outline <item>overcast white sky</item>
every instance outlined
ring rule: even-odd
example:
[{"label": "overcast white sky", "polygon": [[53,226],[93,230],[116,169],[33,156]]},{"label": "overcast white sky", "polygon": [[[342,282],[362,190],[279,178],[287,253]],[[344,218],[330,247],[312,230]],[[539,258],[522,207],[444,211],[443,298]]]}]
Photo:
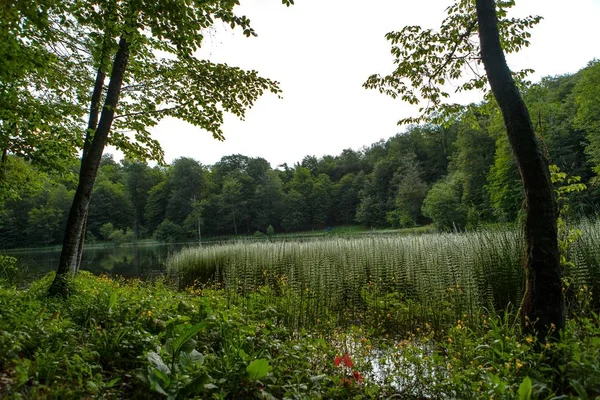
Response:
[{"label": "overcast white sky", "polygon": [[[385,139],[403,130],[396,124],[399,119],[416,113],[414,108],[372,90],[363,89],[361,85],[372,73],[387,73],[393,69],[390,47],[384,36],[388,31],[399,30],[409,23],[437,29],[450,0],[296,0],[296,4],[288,9],[278,0],[242,0],[238,13],[247,15],[258,34],[257,38],[246,38],[238,31],[217,30],[208,40],[202,54],[211,60],[258,71],[264,76],[279,81],[283,92],[283,100],[272,94],[264,95],[248,113],[244,122],[229,114],[223,128],[226,138],[224,142],[215,141],[207,132],[177,120],[166,120],[151,131],[164,147],[167,162],[182,156],[192,157],[204,164],[213,164],[223,156],[238,153],[254,157],[264,157],[274,167],[285,162],[291,165],[307,155],[336,155],[346,148],[359,149],[380,139]],[[512,69],[531,68],[536,70],[534,81],[543,76],[575,72],[593,58],[600,58],[600,0],[517,0],[514,14],[539,14],[545,18],[532,32],[531,47],[508,59]]]}]

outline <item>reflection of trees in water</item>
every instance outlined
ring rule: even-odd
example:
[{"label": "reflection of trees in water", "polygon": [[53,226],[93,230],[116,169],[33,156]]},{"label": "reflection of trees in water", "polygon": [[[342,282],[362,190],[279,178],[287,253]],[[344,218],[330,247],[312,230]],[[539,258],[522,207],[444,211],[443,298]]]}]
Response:
[{"label": "reflection of trees in water", "polygon": [[[103,247],[89,248],[84,249],[81,269],[97,274],[106,273],[112,275],[119,275],[127,277],[152,277],[162,274],[166,269],[166,263],[170,255],[180,250],[183,245],[175,245],[171,245]],[[55,270],[60,256],[60,249],[51,250],[21,251],[13,253],[7,252],[5,253],[15,256],[33,279]]]},{"label": "reflection of trees in water", "polygon": [[94,273],[108,273],[114,275],[120,275],[129,277],[140,276],[154,275],[162,273],[165,269],[166,255],[168,250],[163,246],[146,246],[142,247],[136,246],[119,247],[96,249],[90,249],[88,253],[84,252],[84,259],[82,267]]}]

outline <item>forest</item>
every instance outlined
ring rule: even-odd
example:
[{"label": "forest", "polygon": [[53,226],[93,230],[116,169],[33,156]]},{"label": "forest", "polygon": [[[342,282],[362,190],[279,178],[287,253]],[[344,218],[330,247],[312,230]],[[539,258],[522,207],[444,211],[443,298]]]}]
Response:
[{"label": "forest", "polygon": [[[0,397],[11,399],[439,399],[600,400],[600,60],[592,59],[577,72],[528,81],[531,69],[511,70],[506,57],[530,45],[531,31],[543,18],[537,15],[512,17],[514,1],[454,0],[436,30],[410,24],[385,35],[394,67],[391,72],[365,77],[362,86],[414,106],[418,112],[399,121],[399,133],[387,139],[332,155],[321,155],[319,143],[299,162],[272,166],[266,158],[232,154],[211,165],[189,156],[171,161],[150,129],[166,118],[179,119],[219,140],[225,140],[225,115],[243,118],[263,94],[282,95],[284,84],[248,70],[202,57],[200,52],[219,26],[247,37],[258,36],[247,16],[238,14],[239,0],[87,0],[0,3]],[[26,259],[35,254],[51,254],[51,268],[31,275]],[[484,100],[470,104],[453,103],[453,93],[477,90]],[[107,151],[111,145],[125,156],[118,160]],[[294,13],[294,0],[280,1]],[[99,248],[108,259],[93,258]]]},{"label": "forest", "polygon": [[[203,165],[199,159],[179,158],[169,165],[150,166],[146,163],[126,159],[117,163],[110,154],[103,156],[90,207],[86,240],[122,242],[151,238],[161,241],[197,241],[199,232],[206,237],[266,233],[269,226],[276,232],[322,230],[329,226],[360,225],[369,228],[405,228],[433,223],[441,231],[475,229],[486,224],[515,222],[523,203],[522,185],[505,136],[500,111],[492,101],[464,107],[457,117],[444,123],[409,126],[404,132],[360,149],[346,149],[340,155],[306,156],[300,163],[272,168],[267,160],[239,155],[226,156],[214,165]],[[571,194],[569,218],[596,217],[600,203],[600,190],[596,178],[600,170],[600,133],[595,112],[600,98],[600,62],[593,61],[577,73],[545,78],[527,88],[524,95],[536,126],[536,131],[552,164],[569,177],[577,177],[588,189]],[[20,158],[8,156],[4,167],[9,180],[26,180],[29,184],[14,189],[11,198],[5,198],[0,221],[0,246],[4,248],[45,246],[60,244],[75,189],[75,177],[80,165],[75,159],[64,171],[44,171]]]}]

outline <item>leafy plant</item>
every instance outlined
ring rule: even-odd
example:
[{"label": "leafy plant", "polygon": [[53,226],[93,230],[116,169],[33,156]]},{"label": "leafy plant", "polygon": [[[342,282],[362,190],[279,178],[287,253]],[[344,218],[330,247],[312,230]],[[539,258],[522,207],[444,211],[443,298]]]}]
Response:
[{"label": "leafy plant", "polygon": [[147,358],[149,362],[148,371],[146,377],[151,389],[161,394],[166,395],[169,399],[182,398],[197,391],[202,389],[204,385],[210,383],[210,378],[203,367],[205,357],[195,349],[196,342],[193,338],[202,330],[206,328],[206,323],[202,322],[194,325],[188,324],[189,318],[181,318],[176,321],[172,321],[167,327],[168,339],[158,352],[149,352]]},{"label": "leafy plant", "polygon": [[21,276],[21,272],[17,266],[17,260],[15,257],[4,255],[0,255],[0,286],[5,285],[13,285],[17,283],[17,278]]}]

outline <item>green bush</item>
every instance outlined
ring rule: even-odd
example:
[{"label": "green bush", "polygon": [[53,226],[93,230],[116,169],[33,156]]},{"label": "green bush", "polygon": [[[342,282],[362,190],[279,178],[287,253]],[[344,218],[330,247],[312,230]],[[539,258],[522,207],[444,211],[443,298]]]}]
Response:
[{"label": "green bush", "polygon": [[388,212],[386,216],[386,220],[392,227],[397,228],[408,228],[412,227],[416,225],[415,219],[404,210],[393,210],[395,211]]},{"label": "green bush", "polygon": [[157,240],[170,243],[180,241],[185,238],[185,229],[178,224],[167,219],[165,219],[157,228],[155,232],[155,236]]},{"label": "green bush", "polygon": [[100,234],[103,240],[110,240],[111,235],[115,232],[115,229],[112,223],[108,222],[108,223],[103,224],[100,229]]},{"label": "green bush", "polygon": [[461,183],[457,175],[452,175],[437,182],[429,191],[424,201],[422,208],[423,215],[432,219],[435,225],[439,230],[444,231],[463,230],[466,226],[468,214],[468,210],[461,202]]}]

